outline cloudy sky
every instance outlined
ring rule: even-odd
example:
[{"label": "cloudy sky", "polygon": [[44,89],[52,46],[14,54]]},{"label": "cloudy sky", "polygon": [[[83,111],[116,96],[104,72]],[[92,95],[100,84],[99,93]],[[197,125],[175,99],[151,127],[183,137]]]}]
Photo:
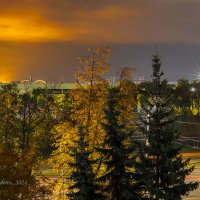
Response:
[{"label": "cloudy sky", "polygon": [[199,24],[200,14],[200,0],[5,0],[0,0],[0,81],[5,81],[27,79],[30,74],[36,79],[73,81],[75,68],[78,64],[78,56],[83,55],[87,55],[87,46],[101,47],[108,46],[112,48],[111,57],[111,61],[112,67],[109,75],[114,75],[121,67],[126,66],[136,67],[137,71],[135,76],[149,76],[151,73],[151,56],[155,49],[158,49],[162,58],[164,72],[166,76],[170,81],[174,81],[180,78],[195,79],[199,70],[200,73],[200,28]]}]

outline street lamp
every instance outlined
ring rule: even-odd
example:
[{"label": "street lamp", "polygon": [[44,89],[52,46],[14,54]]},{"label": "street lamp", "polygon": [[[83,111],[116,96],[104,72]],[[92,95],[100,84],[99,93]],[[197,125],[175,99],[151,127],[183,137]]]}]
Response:
[{"label": "street lamp", "polygon": [[197,88],[193,87],[189,90],[194,93],[196,90],[196,89]]},{"label": "street lamp", "polygon": [[191,87],[190,90],[192,94],[191,97],[191,105],[192,109],[191,107],[192,110],[191,110],[193,114],[194,106],[194,95],[196,91],[196,88],[195,87]]}]

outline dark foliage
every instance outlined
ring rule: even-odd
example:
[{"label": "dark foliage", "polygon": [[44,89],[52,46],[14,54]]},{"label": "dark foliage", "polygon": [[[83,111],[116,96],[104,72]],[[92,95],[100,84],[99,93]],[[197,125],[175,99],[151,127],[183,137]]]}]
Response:
[{"label": "dark foliage", "polygon": [[179,200],[183,196],[188,195],[190,191],[195,190],[198,186],[198,182],[185,182],[185,177],[192,172],[194,168],[188,166],[190,160],[183,161],[183,160],[180,154],[180,147],[175,143],[179,136],[176,127],[176,117],[174,111],[173,111],[171,91],[166,80],[162,78],[164,73],[160,71],[161,63],[158,54],[154,55],[152,60],[153,64],[153,72],[152,81],[150,82],[143,88],[141,100],[143,116],[141,119],[140,131],[147,137],[147,144],[141,144],[139,149],[137,162],[135,164],[135,177],[142,186],[141,188],[144,199],[150,199]]},{"label": "dark foliage", "polygon": [[125,199],[123,200],[134,199],[140,199],[137,195],[137,186],[132,179],[132,168],[134,159],[132,155],[133,153],[133,149],[130,144],[130,140],[133,130],[128,130],[124,121],[120,117],[120,111],[118,108],[119,88],[111,88],[109,92],[107,109],[105,111],[105,118],[107,122],[102,124],[106,132],[105,148],[97,150],[105,156],[103,162],[106,167],[106,171],[99,179],[100,182],[107,182],[104,189],[110,199],[116,200],[120,200]]},{"label": "dark foliage", "polygon": [[92,153],[88,148],[89,147],[88,142],[85,137],[87,132],[86,132],[82,126],[81,125],[78,129],[78,134],[79,138],[76,142],[74,140],[75,146],[71,147],[71,155],[74,159],[74,162],[70,162],[69,165],[74,169],[72,173],[70,178],[73,182],[73,185],[69,187],[70,191],[67,195],[69,199],[76,200],[84,200],[93,199],[97,200],[99,199],[103,199],[103,195],[97,191],[101,190],[100,189],[100,185],[99,187],[96,183],[95,173],[93,172],[92,165],[95,162],[90,159],[91,152]]}]

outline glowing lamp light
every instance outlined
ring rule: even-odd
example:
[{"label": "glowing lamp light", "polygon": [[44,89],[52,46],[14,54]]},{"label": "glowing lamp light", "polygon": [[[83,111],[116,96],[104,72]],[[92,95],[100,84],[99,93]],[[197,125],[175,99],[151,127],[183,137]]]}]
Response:
[{"label": "glowing lamp light", "polygon": [[196,90],[197,89],[193,87],[189,90],[192,92],[195,92]]},{"label": "glowing lamp light", "polygon": [[194,74],[195,78],[195,80],[200,80],[200,73],[198,68],[198,71]]}]

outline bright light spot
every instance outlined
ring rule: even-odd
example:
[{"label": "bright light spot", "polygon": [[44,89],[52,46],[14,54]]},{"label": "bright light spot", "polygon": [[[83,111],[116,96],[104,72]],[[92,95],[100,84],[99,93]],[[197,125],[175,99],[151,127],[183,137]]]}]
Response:
[{"label": "bright light spot", "polygon": [[196,90],[197,89],[193,87],[189,90],[191,90],[191,92],[195,92]]},{"label": "bright light spot", "polygon": [[[200,71],[199,70],[193,75],[195,76],[195,80],[200,80]],[[198,66],[198,68],[199,68],[199,67]]]},{"label": "bright light spot", "polygon": [[11,78],[7,77],[9,76],[0,75],[0,83],[7,83],[11,81]]},{"label": "bright light spot", "polygon": [[16,77],[16,69],[12,67],[8,67],[0,66],[0,83],[7,83],[11,81],[14,81]]},{"label": "bright light spot", "polygon": [[24,17],[16,17],[11,16],[3,17],[0,16],[0,40],[9,41],[41,41],[58,40],[62,40],[67,38],[68,35],[69,39],[73,37],[71,35],[69,30],[63,30],[59,27],[56,25],[49,22],[47,22],[42,19],[38,17],[33,16],[33,17],[28,16],[23,18]]}]

